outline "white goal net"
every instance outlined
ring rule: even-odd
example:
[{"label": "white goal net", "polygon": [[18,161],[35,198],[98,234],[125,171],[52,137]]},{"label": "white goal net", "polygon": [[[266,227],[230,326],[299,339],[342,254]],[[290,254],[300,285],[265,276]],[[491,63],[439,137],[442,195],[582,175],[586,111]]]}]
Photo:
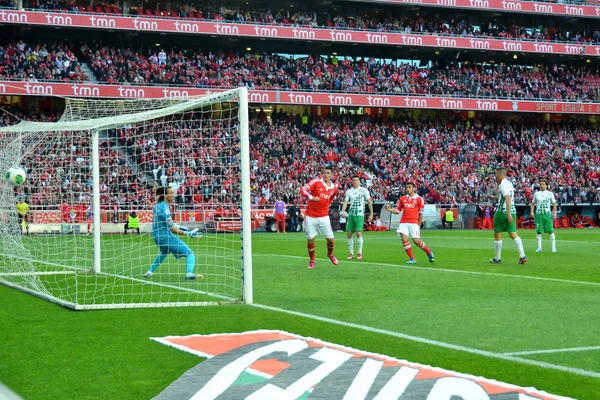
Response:
[{"label": "white goal net", "polygon": [[[252,301],[251,240],[247,88],[239,89],[199,98],[151,100],[109,100],[67,99],[65,112],[57,123],[22,122],[14,126],[0,129],[0,172],[19,165],[27,171],[24,185],[14,188],[3,178],[0,184],[0,282],[74,309],[189,306]],[[154,208],[159,200],[157,193],[172,192],[160,206],[169,213],[176,227],[187,233],[165,243],[157,239],[157,224],[153,230]],[[29,206],[26,218],[21,218],[16,206],[20,202]]]}]

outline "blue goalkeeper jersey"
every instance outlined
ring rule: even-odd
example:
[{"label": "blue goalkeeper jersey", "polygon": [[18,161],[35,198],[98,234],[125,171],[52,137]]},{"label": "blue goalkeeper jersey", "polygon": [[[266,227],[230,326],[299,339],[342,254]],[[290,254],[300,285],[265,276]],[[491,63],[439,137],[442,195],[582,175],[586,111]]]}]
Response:
[{"label": "blue goalkeeper jersey", "polygon": [[174,224],[172,220],[171,213],[169,206],[166,202],[163,201],[156,204],[153,210],[152,233],[154,238],[156,242],[163,241],[167,241],[172,238],[176,238],[176,236],[171,232],[170,227]]}]

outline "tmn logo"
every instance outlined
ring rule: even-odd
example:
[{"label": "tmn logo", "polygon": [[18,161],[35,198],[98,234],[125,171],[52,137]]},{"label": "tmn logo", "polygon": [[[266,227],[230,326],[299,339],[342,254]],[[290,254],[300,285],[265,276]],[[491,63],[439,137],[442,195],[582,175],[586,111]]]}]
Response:
[{"label": "tmn logo", "polygon": [[455,399],[500,400],[557,400],[561,398],[549,394],[472,376],[400,360],[387,356],[361,351],[315,339],[278,331],[263,330],[239,333],[157,338],[153,340],[208,359],[186,372],[154,399],[246,399],[250,400],[291,399],[386,399],[441,400]]}]

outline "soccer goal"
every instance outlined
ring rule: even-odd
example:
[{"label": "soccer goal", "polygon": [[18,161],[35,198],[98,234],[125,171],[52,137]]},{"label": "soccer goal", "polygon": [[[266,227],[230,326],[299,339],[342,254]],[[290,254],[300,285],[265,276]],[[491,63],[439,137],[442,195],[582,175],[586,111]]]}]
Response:
[{"label": "soccer goal", "polygon": [[[0,172],[21,165],[28,172],[24,185],[13,188],[4,179],[0,185],[0,283],[75,309],[91,309],[214,305],[225,303],[252,303],[252,275],[248,116],[247,88],[238,89],[196,98],[111,100],[67,99],[65,111],[57,123],[22,122],[14,126],[0,129]],[[195,255],[194,280],[186,280],[186,259],[168,256],[149,279],[143,276],[160,252],[151,232],[157,187],[173,187],[174,198],[169,207],[175,224],[204,234],[196,238],[178,236]],[[26,223],[19,223],[16,206],[21,197],[30,205]]]}]

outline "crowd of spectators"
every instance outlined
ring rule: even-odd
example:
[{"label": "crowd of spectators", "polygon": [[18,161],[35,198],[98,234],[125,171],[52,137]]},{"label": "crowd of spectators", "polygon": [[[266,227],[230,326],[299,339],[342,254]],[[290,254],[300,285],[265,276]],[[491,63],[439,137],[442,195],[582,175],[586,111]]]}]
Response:
[{"label": "crowd of spectators", "polygon": [[76,12],[79,10],[77,6],[75,1],[69,0],[39,0],[32,3],[32,8],[40,10],[53,11],[67,11]]},{"label": "crowd of spectators", "polygon": [[44,80],[69,81],[81,82],[87,80],[87,76],[81,71],[81,67],[78,59],[70,46],[64,43],[53,43],[49,44],[44,42],[32,45],[25,43],[22,39],[14,42],[4,43],[0,42],[0,79],[13,79],[33,81],[34,82]]},{"label": "crowd of spectators", "polygon": [[518,190],[516,200],[520,203],[528,203],[534,187],[542,176],[547,178],[561,203],[590,203],[600,201],[600,134],[598,127],[577,123],[551,124],[532,124],[488,122],[476,120],[432,121],[415,121],[408,119],[384,121],[367,118],[346,116],[341,118],[332,118],[313,122],[310,131],[340,152],[347,153],[354,162],[375,173],[378,183],[376,189],[388,199],[394,198],[399,184],[412,180],[418,183],[420,193],[432,203],[458,203],[487,201],[487,194],[496,193],[497,184],[494,178],[494,168],[499,165],[506,166]]},{"label": "crowd of spectators", "polygon": [[[202,119],[202,114],[197,114],[195,120],[177,121],[160,121],[115,129],[109,133],[111,143],[123,147],[137,166],[138,171],[145,174],[154,185],[172,186],[176,194],[176,202],[195,207],[214,207],[220,204],[231,204],[239,201],[239,166],[237,130],[223,121],[215,122]],[[294,125],[271,125],[264,118],[250,121],[251,163],[251,188],[255,205],[262,207],[270,206],[274,201],[275,196],[282,196],[287,202],[300,201],[299,192],[300,186],[319,174],[324,165],[333,162],[345,181],[350,182],[352,174],[358,173],[368,178],[346,155],[341,155],[326,143],[302,132]]]},{"label": "crowd of spectators", "polygon": [[[489,37],[524,40],[565,41],[580,43],[595,44],[600,43],[600,30],[591,28],[577,28],[556,26],[549,24],[545,26],[534,20],[527,23],[519,21],[500,20],[486,16],[459,16],[445,18],[434,12],[422,12],[417,13],[398,7],[388,7],[383,10],[340,8],[334,6],[327,10],[318,11],[301,4],[289,4],[283,8],[274,5],[272,8],[256,7],[249,3],[230,6],[224,3],[203,2],[199,5],[175,3],[160,4],[162,9],[154,8],[132,7],[128,14],[150,17],[191,19],[225,21],[243,23],[257,23],[345,29],[424,34],[441,34],[454,36]],[[34,9],[57,11],[103,13],[110,14],[122,12],[118,6],[104,3],[96,3],[92,6],[71,0],[40,0],[31,4]],[[0,6],[15,7],[14,0],[1,0]]]},{"label": "crowd of spectators", "polygon": [[[343,189],[350,187],[352,175],[358,174],[370,190],[375,201],[396,201],[406,182],[417,181],[419,193],[432,203],[451,204],[487,201],[487,194],[497,193],[493,170],[498,165],[506,166],[517,189],[516,202],[527,204],[539,178],[547,178],[560,203],[592,203],[600,201],[600,133],[598,127],[582,123],[527,124],[458,119],[446,120],[415,120],[405,117],[385,120],[367,116],[345,115],[312,119],[277,111],[268,119],[264,111],[251,115],[250,130],[251,152],[251,186],[256,206],[270,207],[277,195],[289,202],[300,200],[299,189],[304,183],[319,175],[324,165],[334,165],[336,179]],[[101,204],[128,207],[152,207],[154,187],[170,185],[175,189],[177,202],[192,207],[209,207],[218,204],[231,204],[238,201],[239,167],[237,132],[228,118],[211,121],[199,114],[186,120],[160,120],[113,129],[101,134]],[[85,202],[90,199],[89,146],[88,137],[70,132],[57,133],[30,150],[24,165],[31,169],[27,189],[32,205],[52,205],[61,200]],[[0,126],[14,123],[16,119],[6,114],[0,121]],[[54,121],[56,117],[41,114],[32,118],[42,121]]]},{"label": "crowd of spectators", "polygon": [[97,42],[76,46],[65,42],[30,44],[20,41],[0,44],[0,79],[13,79],[35,81],[50,80],[83,82],[90,79],[81,69],[80,61],[89,65],[96,80],[106,83],[180,85],[195,87],[221,87],[228,88],[244,86],[254,89],[325,91],[340,91],[354,93],[388,93],[398,95],[432,95],[464,97],[571,100],[600,101],[600,72],[598,67],[569,67],[555,64],[531,66],[496,64],[481,64],[466,62],[439,68],[434,64],[426,68],[400,61],[388,62],[370,57],[357,58],[309,56],[299,57],[265,53],[222,51],[194,51],[176,48],[166,50],[161,48],[137,49],[130,47],[117,48]]},{"label": "crowd of spectators", "polygon": [[568,41],[593,44],[600,43],[600,31],[596,29],[586,29],[576,30],[558,27],[544,26],[534,23],[524,25],[514,21],[505,22],[494,19],[476,17],[455,17],[443,18],[435,13],[407,13],[401,8],[391,8],[383,12],[368,10],[360,10],[353,12],[346,8],[341,12],[335,10],[325,13],[318,13],[313,10],[301,9],[294,7],[274,11],[269,9],[253,8],[248,5],[237,7],[228,7],[222,4],[217,6],[206,3],[199,9],[187,6],[179,6],[166,16],[205,19],[250,23],[271,23],[285,25],[305,26],[315,28],[320,27],[387,32],[396,32],[420,34],[441,34],[454,36],[495,37],[507,39],[561,41]]},{"label": "crowd of spectators", "polygon": [[[19,193],[26,195],[31,206],[55,209],[60,204],[91,204],[91,171],[90,138],[82,132],[60,131],[62,132],[46,132],[43,140],[35,139],[26,141],[23,147],[24,155],[22,164],[27,170],[28,177],[25,184]],[[102,207],[110,210],[115,203],[123,207],[136,206],[145,206],[154,200],[149,189],[153,186],[144,182],[142,175],[137,173],[137,166],[129,162],[125,154],[118,152],[116,148],[107,138],[102,138],[99,151],[101,170],[100,194]],[[56,122],[60,116],[54,113],[32,113],[13,110],[9,113],[0,113],[0,127],[13,125],[22,120],[42,122]]]},{"label": "crowd of spectators", "polygon": [[558,65],[525,66],[497,64],[485,65],[467,62],[444,68],[433,66],[421,68],[413,64],[402,62],[386,62],[371,57],[358,59],[312,56],[293,58],[276,54],[223,51],[194,52],[183,49],[152,48],[145,51],[129,47],[121,48],[106,46],[101,43],[82,44],[81,52],[98,80],[109,83],[156,84],[185,85],[199,87],[231,87],[246,86],[252,89],[268,89],[381,93],[421,95],[437,95],[471,97],[499,97],[537,99],[600,100],[600,74],[597,67],[569,67]]},{"label": "crowd of spectators", "polygon": [[[72,0],[34,0],[31,4],[31,8],[38,10],[57,12],[86,13],[115,14],[123,15],[122,11],[118,5],[95,2],[92,6],[91,2],[87,2]],[[24,0],[25,6],[28,9],[29,7]],[[13,5],[15,0],[7,0],[9,1],[13,1]]]}]

